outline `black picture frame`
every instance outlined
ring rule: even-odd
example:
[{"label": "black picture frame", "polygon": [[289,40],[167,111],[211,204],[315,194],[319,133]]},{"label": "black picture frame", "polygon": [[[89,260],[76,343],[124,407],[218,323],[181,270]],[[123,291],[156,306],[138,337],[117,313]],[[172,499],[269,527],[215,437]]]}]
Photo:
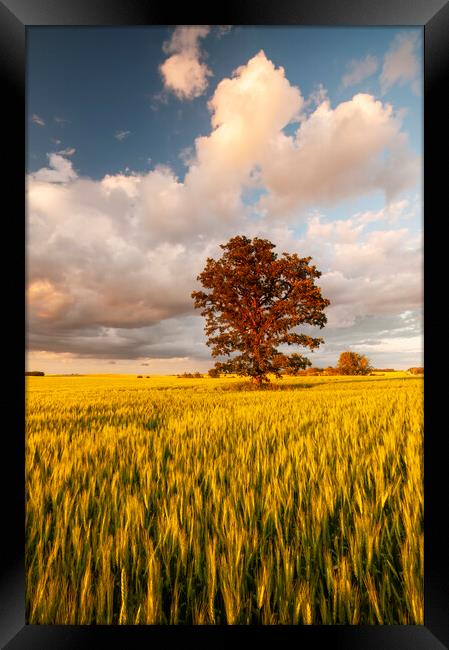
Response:
[{"label": "black picture frame", "polygon": [[[214,14],[189,5],[173,14],[167,6],[141,0],[0,0],[0,66],[2,85],[3,132],[11,136],[11,146],[3,150],[3,198],[8,197],[9,208],[3,210],[4,243],[3,266],[3,333],[6,380],[1,392],[4,454],[3,525],[2,541],[4,549],[0,572],[0,643],[9,650],[24,648],[60,649],[95,648],[103,644],[125,648],[141,647],[144,643],[162,648],[174,642],[186,645],[227,645],[240,638],[247,643],[291,642],[307,649],[317,642],[343,650],[358,648],[365,650],[438,650],[449,647],[449,571],[447,557],[449,546],[448,516],[443,499],[448,493],[444,400],[438,391],[441,367],[444,363],[442,304],[445,296],[441,289],[444,238],[441,234],[445,218],[443,192],[446,188],[447,104],[445,78],[449,56],[449,2],[441,0],[308,0],[295,2],[291,0],[228,2]],[[424,30],[425,71],[424,94],[425,122],[424,126],[425,332],[425,622],[424,626],[221,626],[49,626],[25,625],[24,518],[24,435],[25,389],[23,368],[19,361],[24,353],[25,327],[24,289],[25,285],[25,130],[24,125],[26,28],[36,25],[172,25],[175,17],[176,24],[202,24],[364,26],[422,26]]]}]

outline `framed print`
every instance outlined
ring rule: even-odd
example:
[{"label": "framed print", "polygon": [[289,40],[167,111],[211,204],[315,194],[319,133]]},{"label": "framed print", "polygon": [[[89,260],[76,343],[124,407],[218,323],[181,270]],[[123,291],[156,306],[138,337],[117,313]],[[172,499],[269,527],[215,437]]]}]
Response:
[{"label": "framed print", "polygon": [[[351,2],[337,8],[329,2],[250,4],[214,17],[191,10],[175,16],[144,2],[1,1],[0,6],[4,124],[18,156],[5,156],[6,226],[4,348],[8,353],[3,394],[7,448],[1,642],[6,649],[97,647],[100,642],[138,648],[144,643],[230,643],[237,634],[246,642],[322,643],[339,648],[449,649],[447,545],[449,538],[442,495],[447,493],[440,385],[442,289],[443,144],[447,133],[444,74],[448,58],[449,5],[443,2]],[[17,361],[25,343],[25,379]]]}]

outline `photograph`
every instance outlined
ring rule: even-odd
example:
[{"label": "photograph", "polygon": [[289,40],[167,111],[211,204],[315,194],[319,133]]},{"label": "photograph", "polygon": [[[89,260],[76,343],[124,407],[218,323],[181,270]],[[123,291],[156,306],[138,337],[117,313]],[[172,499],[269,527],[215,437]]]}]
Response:
[{"label": "photograph", "polygon": [[25,617],[27,625],[155,625],[424,626],[424,353],[423,322],[424,28],[420,26],[183,25],[131,26],[33,26],[27,28],[26,101]]}]

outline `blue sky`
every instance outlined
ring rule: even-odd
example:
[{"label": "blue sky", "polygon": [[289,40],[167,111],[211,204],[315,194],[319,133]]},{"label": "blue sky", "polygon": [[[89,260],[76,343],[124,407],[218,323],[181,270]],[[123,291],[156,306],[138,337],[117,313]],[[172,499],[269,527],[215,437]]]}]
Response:
[{"label": "blue sky", "polygon": [[[115,371],[134,372],[145,362],[153,373],[208,368],[211,364],[202,332],[201,317],[195,316],[188,296],[207,253],[226,236],[258,228],[280,246],[305,247],[304,254],[314,254],[326,276],[322,283],[334,297],[322,352],[315,352],[313,361],[319,365],[335,363],[339,352],[350,347],[364,352],[379,365],[406,367],[422,362],[421,282],[422,186],[422,28],[188,27],[78,28],[27,28],[27,131],[29,323],[29,363],[48,371]],[[242,136],[224,143],[222,133],[243,126]],[[160,278],[144,269],[147,260],[158,261]],[[187,278],[182,298],[176,277],[183,267]],[[363,283],[369,283],[372,301],[363,301]],[[257,89],[258,78],[265,80],[268,90]],[[140,314],[133,319],[120,316],[124,311]],[[53,213],[55,204],[61,206],[58,220]],[[255,169],[261,172],[257,181],[251,179]],[[183,254],[195,261],[183,265]],[[353,292],[353,308],[345,308]],[[381,334],[373,335],[373,322]],[[389,294],[397,290],[396,302]]]},{"label": "blue sky", "polygon": [[[241,26],[218,38],[218,30],[212,30],[202,43],[208,55],[207,62],[214,74],[204,95],[189,102],[180,102],[174,95],[168,96],[166,105],[153,99],[163,88],[158,66],[165,59],[161,44],[170,37],[170,27],[92,28],[27,28],[27,85],[28,115],[37,114],[45,119],[46,129],[34,125],[28,132],[28,171],[34,171],[47,164],[46,152],[59,149],[52,140],[61,140],[63,147],[78,147],[73,161],[81,174],[96,178],[128,168],[137,171],[146,171],[157,163],[171,164],[182,178],[185,168],[178,156],[181,150],[191,145],[197,136],[209,130],[209,113],[206,102],[221,79],[231,76],[233,70],[263,49],[269,59],[285,68],[287,78],[307,96],[321,83],[334,104],[352,98],[355,86],[342,87],[341,82],[348,61],[371,54],[381,60],[398,30],[392,27],[380,28],[247,27]],[[407,108],[404,126],[414,150],[422,153],[422,96],[416,96],[408,85],[390,87],[385,98],[396,106]],[[379,75],[373,75],[356,89],[380,95]],[[130,135],[120,142],[113,137],[117,131],[130,131]],[[59,116],[70,122],[62,124],[53,121]]]}]

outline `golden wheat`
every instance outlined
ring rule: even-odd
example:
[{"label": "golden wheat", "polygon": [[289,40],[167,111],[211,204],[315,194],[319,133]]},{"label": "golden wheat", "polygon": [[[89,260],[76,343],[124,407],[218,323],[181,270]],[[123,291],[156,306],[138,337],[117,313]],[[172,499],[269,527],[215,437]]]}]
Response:
[{"label": "golden wheat", "polygon": [[423,624],[423,402],[422,379],[391,372],[387,377],[313,377],[281,380],[272,387],[277,390],[247,391],[239,379],[198,379],[111,377],[32,377],[27,380],[26,425],[26,531],[27,623],[61,624],[251,624]]}]

